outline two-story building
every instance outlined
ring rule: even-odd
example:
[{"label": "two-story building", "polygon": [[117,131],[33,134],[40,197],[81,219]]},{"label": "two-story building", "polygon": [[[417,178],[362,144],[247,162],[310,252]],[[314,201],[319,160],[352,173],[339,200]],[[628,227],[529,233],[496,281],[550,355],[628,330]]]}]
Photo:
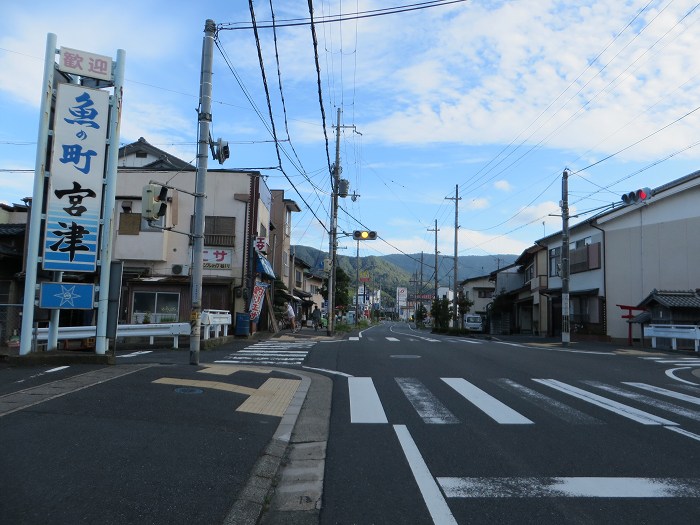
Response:
[{"label": "two-story building", "polygon": [[[113,258],[124,262],[121,321],[127,323],[188,321],[191,308],[190,276],[193,258],[192,247],[194,196],[196,171],[193,166],[151,145],[143,139],[120,148],[115,208],[118,214],[114,235]],[[255,238],[268,238],[270,221],[271,195],[260,172],[213,169],[207,171],[203,261],[202,308],[245,312],[256,279],[271,281],[275,274],[265,259],[264,250],[255,249]],[[147,221],[141,216],[142,187],[152,181],[168,187],[166,213],[156,221]]]},{"label": "two-story building", "polygon": [[[618,205],[569,228],[569,309],[571,338],[593,337],[626,342],[629,329],[628,321],[622,316],[629,313],[621,306],[640,306],[653,290],[692,290],[700,288],[700,211],[697,204],[700,200],[700,170],[653,189],[647,199]],[[533,323],[538,322],[541,335],[561,335],[562,307],[562,231],[536,241],[531,251],[535,256],[531,262],[525,256],[528,250],[516,262],[525,287],[529,283],[532,297]],[[526,332],[518,322],[510,324],[517,331]],[[502,286],[496,282],[496,295]],[[508,281],[498,273],[503,282]]]}]

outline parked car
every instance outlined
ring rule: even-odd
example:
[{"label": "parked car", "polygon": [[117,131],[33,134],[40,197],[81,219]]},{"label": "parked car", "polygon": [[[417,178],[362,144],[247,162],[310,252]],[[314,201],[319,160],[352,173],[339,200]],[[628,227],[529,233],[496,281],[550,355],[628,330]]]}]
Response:
[{"label": "parked car", "polygon": [[470,331],[479,332],[483,331],[483,318],[479,315],[465,315],[465,327]]}]

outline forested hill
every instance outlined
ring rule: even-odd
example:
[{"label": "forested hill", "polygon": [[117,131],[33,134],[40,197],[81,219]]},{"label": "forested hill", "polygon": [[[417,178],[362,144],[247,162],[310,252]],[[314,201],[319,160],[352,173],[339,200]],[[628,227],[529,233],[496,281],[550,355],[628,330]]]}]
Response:
[{"label": "forested hill", "polygon": [[[421,254],[406,255],[400,254],[360,257],[359,262],[360,271],[369,273],[372,282],[388,293],[393,293],[396,287],[412,287],[410,281],[421,278]],[[494,256],[459,256],[458,261],[458,277],[460,281],[467,278],[486,275],[495,270],[511,264],[515,261],[518,255],[508,254],[502,254]],[[311,266],[315,271],[320,272],[323,267],[323,261],[327,253],[311,247],[297,245],[292,247],[292,251],[300,258]],[[452,283],[454,261],[453,257],[438,255],[439,274],[439,286],[446,286]],[[428,288],[432,287],[426,283],[434,281],[433,267],[435,262],[434,254],[423,253],[423,262],[422,279]],[[356,256],[338,255],[338,264],[353,280],[356,274]]]}]

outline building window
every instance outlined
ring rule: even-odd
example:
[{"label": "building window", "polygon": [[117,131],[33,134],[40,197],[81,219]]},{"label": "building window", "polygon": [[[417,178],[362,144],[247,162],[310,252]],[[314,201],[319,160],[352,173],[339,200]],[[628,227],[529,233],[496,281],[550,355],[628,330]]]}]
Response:
[{"label": "building window", "polygon": [[530,281],[534,278],[534,264],[531,264],[526,268],[525,273],[525,281],[526,283]]},{"label": "building window", "polygon": [[[206,216],[205,219],[204,238],[205,236],[204,244],[208,246],[214,246],[235,247],[235,217],[217,216]],[[191,218],[191,232],[194,232],[194,215]],[[192,238],[189,243],[192,244]]]},{"label": "building window", "polygon": [[287,251],[283,251],[283,273],[284,277],[289,277],[289,255]]},{"label": "building window", "polygon": [[493,294],[494,294],[493,290],[478,290],[478,297],[481,298],[493,298]]},{"label": "building window", "polygon": [[180,297],[179,293],[167,292],[134,292],[133,301],[132,324],[149,323],[173,323],[179,321],[179,303]]},{"label": "building window", "polygon": [[570,273],[578,273],[600,268],[600,247],[601,243],[596,243],[594,244],[582,244],[581,246],[571,250],[570,255]]},{"label": "building window", "polygon": [[549,250],[549,277],[560,276],[561,254],[561,247],[557,247]]},{"label": "building window", "polygon": [[303,275],[301,271],[297,270],[295,270],[295,286],[296,286],[301,289],[301,287],[303,283]]},{"label": "building window", "polygon": [[118,235],[138,235],[140,231],[141,227],[141,215],[134,213],[127,213],[121,212],[119,215],[119,224]]}]

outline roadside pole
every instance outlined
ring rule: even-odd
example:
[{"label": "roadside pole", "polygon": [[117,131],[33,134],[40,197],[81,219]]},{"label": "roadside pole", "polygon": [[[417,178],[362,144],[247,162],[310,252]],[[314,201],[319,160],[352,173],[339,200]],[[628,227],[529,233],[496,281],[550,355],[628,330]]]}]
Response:
[{"label": "roadside pole", "polygon": [[194,219],[192,273],[191,284],[191,332],[189,344],[190,350],[190,365],[199,365],[201,325],[203,266],[204,229],[206,185],[206,178],[208,163],[210,129],[212,117],[211,112],[213,51],[216,29],[215,22],[208,18],[205,23],[205,35],[203,40],[198,121],[197,169],[195,186],[194,207]]},{"label": "roadside pole", "polygon": [[568,183],[569,169],[564,169],[562,177],[562,199],[561,203],[562,217],[562,239],[561,262],[562,298],[562,345],[566,347],[570,341],[570,314],[569,310],[570,306],[569,285],[569,274],[570,270],[569,263],[569,218],[568,195]]},{"label": "roadside pole", "polygon": [[333,168],[331,185],[332,195],[331,218],[331,226],[329,234],[329,254],[331,261],[331,266],[328,281],[328,298],[327,302],[328,308],[328,324],[327,335],[332,336],[334,331],[335,323],[335,302],[334,297],[335,289],[337,238],[337,223],[338,191],[340,168],[340,126],[341,108],[338,108],[337,113],[336,144],[336,155],[335,164]]}]

